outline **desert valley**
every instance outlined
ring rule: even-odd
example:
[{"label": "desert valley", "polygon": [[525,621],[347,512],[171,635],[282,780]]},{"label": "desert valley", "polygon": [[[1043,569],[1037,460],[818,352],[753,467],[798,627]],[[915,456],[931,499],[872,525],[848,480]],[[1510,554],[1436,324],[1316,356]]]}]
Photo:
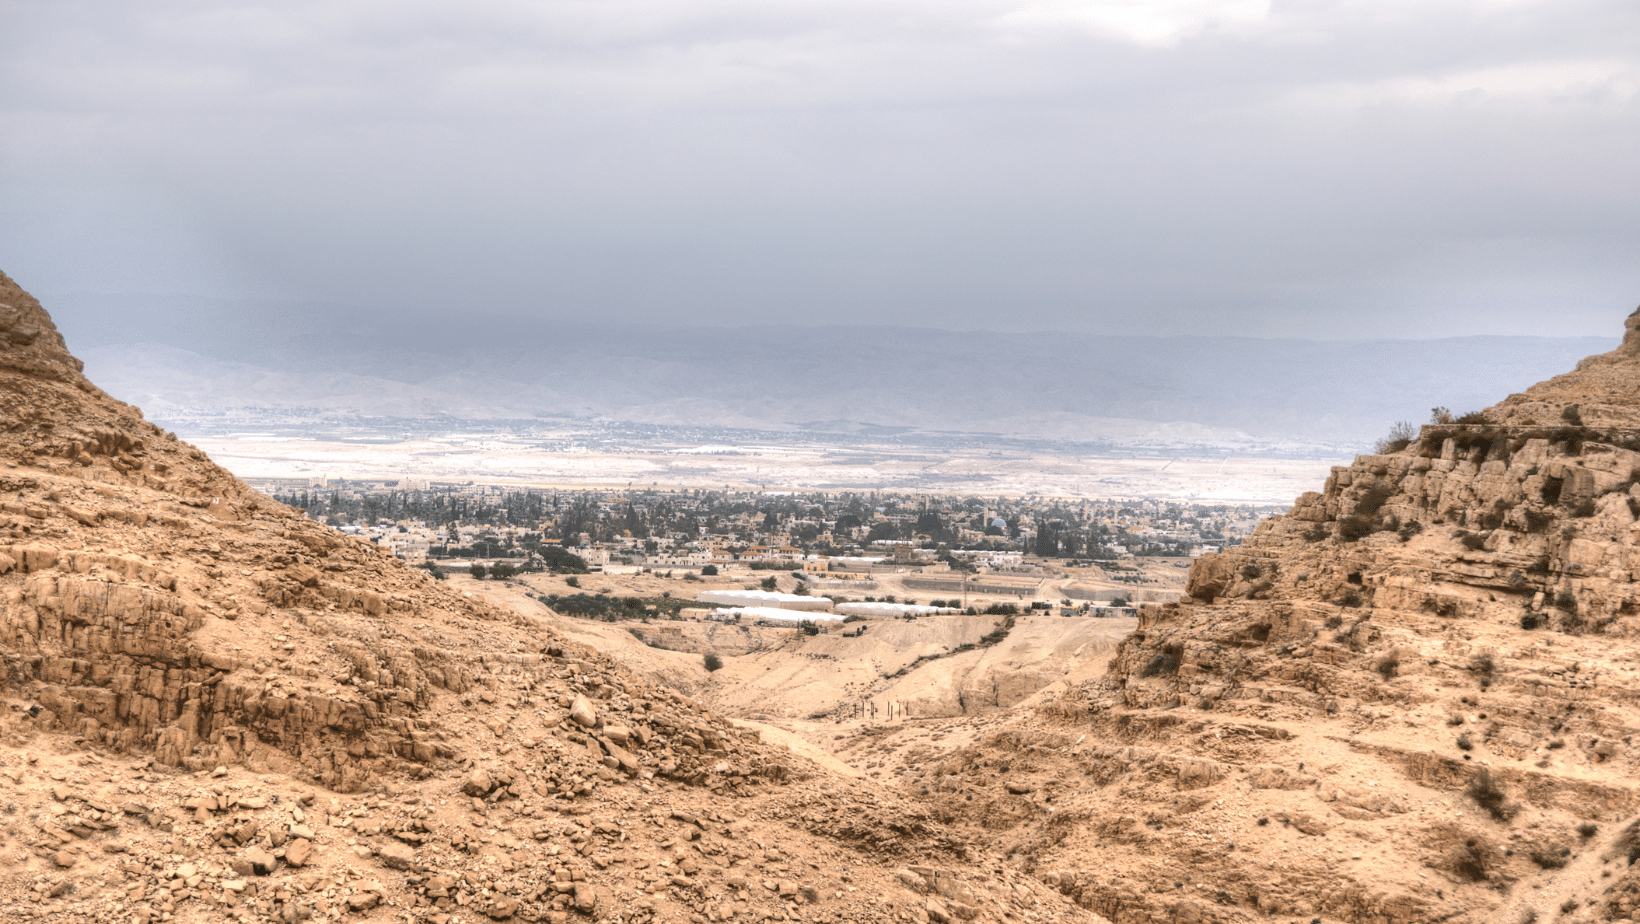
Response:
[{"label": "desert valley", "polygon": [[1631,577],[1640,507],[1640,332],[1614,351],[1478,413],[1430,425],[1332,470],[1287,509],[1195,556],[1146,558],[1099,545],[1022,569],[917,555],[913,540],[845,573],[784,563],[755,569],[735,551],[716,564],[542,568],[410,567],[377,542],[330,527],[250,486],[85,379],[43,308],[0,276],[0,527],[0,649],[5,659],[0,751],[0,918],[48,921],[751,921],[1478,922],[1631,920],[1640,901],[1640,796],[1633,775],[1640,600]]}]

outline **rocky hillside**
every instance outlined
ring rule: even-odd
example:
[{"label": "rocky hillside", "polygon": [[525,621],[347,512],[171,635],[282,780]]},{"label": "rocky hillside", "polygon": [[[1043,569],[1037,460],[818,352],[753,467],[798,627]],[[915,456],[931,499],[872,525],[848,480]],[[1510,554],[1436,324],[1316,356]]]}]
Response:
[{"label": "rocky hillside", "polygon": [[915,803],[858,780],[840,778],[524,617],[450,590],[367,543],[343,537],[264,497],[84,379],[45,311],[8,278],[0,275],[0,802],[0,920],[107,921],[325,920],[754,921],[1098,920],[1038,881],[1014,871],[983,842],[953,834]]},{"label": "rocky hillside", "polygon": [[1120,646],[1107,674],[968,745],[901,771],[906,791],[929,800],[940,818],[993,837],[1014,859],[1076,901],[1119,922],[1349,921],[1362,924],[1630,920],[1640,908],[1640,791],[1635,737],[1640,721],[1640,428],[1640,315],[1637,311],[1622,347],[1486,410],[1438,425],[1333,472],[1322,492],[1306,494],[1241,547],[1195,563],[1185,603],[1144,608],[1136,632]]}]

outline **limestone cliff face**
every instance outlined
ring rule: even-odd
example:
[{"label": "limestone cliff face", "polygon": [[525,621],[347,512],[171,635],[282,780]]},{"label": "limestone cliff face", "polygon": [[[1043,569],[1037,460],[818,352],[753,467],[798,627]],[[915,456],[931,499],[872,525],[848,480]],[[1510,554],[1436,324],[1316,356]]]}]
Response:
[{"label": "limestone cliff face", "polygon": [[[195,769],[226,763],[285,770],[346,791],[383,776],[419,776],[452,755],[456,723],[432,721],[435,710],[500,671],[549,680],[568,659],[582,668],[573,690],[613,691],[614,667],[595,653],[542,632],[517,630],[516,618],[453,593],[368,542],[345,537],[254,491],[191,447],[87,382],[44,309],[10,279],[0,274],[0,654],[5,692],[31,701],[32,729],[67,732],[96,747],[153,753],[164,763]],[[687,773],[696,761],[680,754],[673,770]]]},{"label": "limestone cliff face", "polygon": [[[1076,781],[1052,793],[1056,819],[1017,823],[1014,842],[1069,895],[1118,921],[1309,919],[1367,922],[1514,921],[1565,912],[1569,919],[1627,920],[1636,911],[1640,877],[1628,872],[1637,839],[1640,708],[1640,331],[1638,312],[1621,347],[1457,424],[1429,426],[1397,452],[1359,457],[1233,550],[1195,562],[1184,603],[1142,609],[1137,631],[1119,647],[1106,678],[1037,711],[1037,722],[1085,739],[1053,774]],[[999,795],[954,813],[995,820],[1002,805],[1018,818],[1019,796]],[[982,747],[951,758],[952,772],[995,764]],[[997,761],[1017,771],[1023,757]]]}]

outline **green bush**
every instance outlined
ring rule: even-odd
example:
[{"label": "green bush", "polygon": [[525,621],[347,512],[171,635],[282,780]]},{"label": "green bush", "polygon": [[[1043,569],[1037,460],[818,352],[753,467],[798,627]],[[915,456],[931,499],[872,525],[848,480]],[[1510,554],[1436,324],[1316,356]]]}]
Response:
[{"label": "green bush", "polygon": [[708,672],[715,672],[723,667],[723,662],[720,656],[713,652],[706,652],[703,657],[703,665]]},{"label": "green bush", "polygon": [[539,551],[547,568],[554,573],[571,573],[575,574],[588,573],[589,569],[584,559],[559,546],[553,545],[543,545]]}]

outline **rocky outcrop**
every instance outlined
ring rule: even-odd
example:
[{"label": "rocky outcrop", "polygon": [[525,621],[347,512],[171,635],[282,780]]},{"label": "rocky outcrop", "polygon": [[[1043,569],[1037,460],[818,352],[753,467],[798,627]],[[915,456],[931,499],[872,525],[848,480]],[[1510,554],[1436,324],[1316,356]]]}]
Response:
[{"label": "rocky outcrop", "polygon": [[[1307,917],[1354,922],[1517,921],[1576,911],[1576,919],[1628,920],[1637,908],[1628,842],[1640,811],[1635,738],[1640,725],[1640,583],[1640,317],[1637,312],[1622,347],[1480,413],[1423,427],[1417,438],[1334,470],[1321,491],[1305,494],[1236,549],[1195,562],[1183,603],[1142,608],[1137,629],[1116,651],[1107,676],[1045,706],[1013,728],[946,757],[930,776],[953,818],[991,828],[1065,894],[1117,921],[1234,921]],[[974,784],[1001,768],[998,784]]]}]

